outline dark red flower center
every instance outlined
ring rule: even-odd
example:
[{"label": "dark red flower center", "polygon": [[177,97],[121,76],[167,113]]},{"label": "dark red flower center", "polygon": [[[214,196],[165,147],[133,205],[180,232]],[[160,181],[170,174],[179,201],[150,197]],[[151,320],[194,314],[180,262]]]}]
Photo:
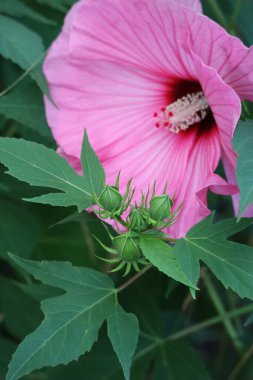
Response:
[{"label": "dark red flower center", "polygon": [[192,81],[185,81],[179,80],[169,86],[170,89],[168,93],[168,105],[163,107],[157,112],[154,113],[154,124],[156,128],[164,128],[169,130],[170,132],[177,133],[188,130],[191,126],[201,126],[201,132],[213,125],[214,125],[214,119],[206,97],[199,83]]}]

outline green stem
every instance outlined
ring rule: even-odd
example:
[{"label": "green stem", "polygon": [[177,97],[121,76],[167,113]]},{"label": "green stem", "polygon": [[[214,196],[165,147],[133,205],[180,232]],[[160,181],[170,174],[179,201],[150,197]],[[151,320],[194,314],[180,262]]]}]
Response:
[{"label": "green stem", "polygon": [[117,216],[116,219],[120,224],[126,228],[128,227],[127,223],[120,217],[122,216]]},{"label": "green stem", "polygon": [[229,380],[235,380],[241,371],[242,369],[248,361],[253,354],[253,346],[252,344],[248,350],[247,350],[242,358],[233,370],[228,379]]},{"label": "green stem", "polygon": [[210,7],[212,7],[214,13],[219,23],[225,27],[227,29],[229,29],[229,25],[217,1],[215,0],[208,0]]},{"label": "green stem", "polygon": [[171,243],[176,243],[178,239],[171,238],[165,237],[161,237],[159,236],[157,237],[164,241]]},{"label": "green stem", "polygon": [[176,340],[184,338],[191,334],[201,330],[208,327],[212,326],[229,319],[238,317],[253,311],[253,304],[245,306],[226,313],[223,315],[219,315],[207,320],[188,327],[178,332],[172,334],[166,337],[167,338],[158,339],[152,344],[140,352],[135,356],[134,361],[139,359],[155,349],[161,345],[163,345],[172,340]]},{"label": "green stem", "polygon": [[226,316],[226,311],[220,298],[215,287],[212,282],[210,276],[206,273],[203,274],[203,279],[209,294],[214,306],[221,317],[223,318],[222,321],[227,332],[232,342],[238,353],[242,354],[244,350],[244,346],[240,340],[238,338],[238,334],[234,326],[230,320],[223,317],[225,314]]}]

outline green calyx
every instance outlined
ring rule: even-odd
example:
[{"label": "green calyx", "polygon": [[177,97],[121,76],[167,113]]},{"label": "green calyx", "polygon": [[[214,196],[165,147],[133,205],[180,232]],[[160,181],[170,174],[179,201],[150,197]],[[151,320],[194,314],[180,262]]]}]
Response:
[{"label": "green calyx", "polygon": [[134,262],[139,260],[141,256],[140,241],[139,237],[129,231],[126,234],[120,235],[114,238],[112,243],[113,247],[117,252],[120,258],[125,261],[128,262]]},{"label": "green calyx", "polygon": [[116,212],[120,210],[122,203],[123,198],[115,186],[105,186],[99,198],[99,203],[103,208],[105,210],[109,212]]},{"label": "green calyx", "polygon": [[[135,232],[129,230],[129,231],[123,234],[114,237],[108,232],[110,238],[112,242],[112,246],[110,247],[105,246],[98,238],[94,236],[98,242],[112,257],[108,259],[96,256],[101,260],[113,266],[110,272],[116,272],[125,269],[124,276],[128,275],[132,268],[137,272],[141,271],[140,270],[140,265],[145,266],[150,264],[143,256],[140,247],[140,239],[139,235]],[[108,228],[105,226],[106,230]]]},{"label": "green calyx", "polygon": [[149,214],[151,219],[155,221],[160,222],[170,217],[171,213],[171,210],[173,202],[172,199],[166,194],[162,194],[164,195],[153,196],[150,201]]}]

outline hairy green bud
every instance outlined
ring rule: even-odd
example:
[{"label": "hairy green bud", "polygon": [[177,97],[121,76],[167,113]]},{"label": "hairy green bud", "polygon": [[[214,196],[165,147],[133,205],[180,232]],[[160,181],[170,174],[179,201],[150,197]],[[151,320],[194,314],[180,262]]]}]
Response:
[{"label": "hairy green bud", "polygon": [[138,260],[141,256],[141,252],[139,239],[137,235],[129,232],[125,233],[127,234],[120,235],[114,238],[113,241],[113,247],[118,253],[121,259],[127,262],[133,262]]},{"label": "hairy green bud", "polygon": [[151,218],[152,219],[158,222],[161,221],[165,220],[167,218],[171,215],[171,209],[173,202],[171,198],[168,195],[164,194],[163,195],[155,196],[151,198],[150,203],[149,214]]},{"label": "hairy green bud", "polygon": [[99,198],[99,203],[105,210],[110,212],[114,211],[115,212],[119,210],[120,210],[122,203],[123,198],[122,197],[118,190],[115,186],[106,186],[103,190]]}]

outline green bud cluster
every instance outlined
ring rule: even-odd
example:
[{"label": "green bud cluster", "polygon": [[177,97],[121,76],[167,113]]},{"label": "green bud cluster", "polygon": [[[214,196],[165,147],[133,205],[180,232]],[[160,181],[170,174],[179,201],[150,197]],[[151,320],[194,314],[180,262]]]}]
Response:
[{"label": "green bud cluster", "polygon": [[[154,184],[151,197],[148,190],[146,195],[143,194],[140,204],[130,205],[134,193],[131,189],[131,181],[128,182],[126,192],[123,197],[119,191],[119,175],[118,177],[115,186],[105,186],[98,198],[97,203],[100,208],[98,215],[102,218],[110,218],[123,225],[125,232],[121,232],[118,236],[114,237],[108,231],[111,241],[111,247],[107,247],[97,239],[103,248],[111,254],[116,255],[116,257],[111,259],[101,259],[112,264],[118,265],[110,271],[113,272],[120,270],[126,267],[124,275],[128,274],[132,267],[139,272],[139,264],[146,265],[148,264],[142,253],[140,245],[140,236],[144,233],[155,234],[159,231],[170,226],[175,222],[179,208],[172,213],[173,201],[167,193],[167,188],[165,187],[163,194],[157,196]],[[130,206],[130,211],[125,221],[120,217]]]},{"label": "green bud cluster", "polygon": [[152,194],[149,201],[149,190],[147,194],[142,196],[141,204],[139,205],[131,206],[131,210],[127,219],[128,228],[138,232],[142,232],[154,228],[160,230],[171,225],[175,222],[177,212],[180,210],[178,209],[174,212],[172,212],[173,201],[168,194],[166,194],[167,189],[165,185],[163,194],[159,195],[156,195],[155,189],[155,185],[154,183]]}]

